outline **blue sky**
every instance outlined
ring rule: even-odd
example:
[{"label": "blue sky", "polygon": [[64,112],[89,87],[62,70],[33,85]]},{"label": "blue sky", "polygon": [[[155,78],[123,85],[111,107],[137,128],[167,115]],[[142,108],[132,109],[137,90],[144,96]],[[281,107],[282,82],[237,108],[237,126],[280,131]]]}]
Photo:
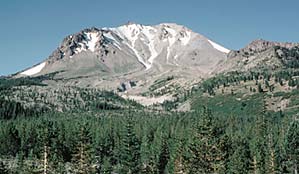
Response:
[{"label": "blue sky", "polygon": [[0,50],[1,54],[0,59],[0,75],[6,75],[25,68],[40,62],[48,57],[51,53],[60,43],[65,36],[80,31],[81,29],[94,26],[99,27],[111,27],[120,25],[130,21],[147,25],[157,24],[165,22],[172,22],[184,25],[196,32],[200,33],[230,49],[238,49],[243,47],[254,39],[261,38],[268,40],[278,41],[299,42],[299,0],[71,0],[0,0]]}]

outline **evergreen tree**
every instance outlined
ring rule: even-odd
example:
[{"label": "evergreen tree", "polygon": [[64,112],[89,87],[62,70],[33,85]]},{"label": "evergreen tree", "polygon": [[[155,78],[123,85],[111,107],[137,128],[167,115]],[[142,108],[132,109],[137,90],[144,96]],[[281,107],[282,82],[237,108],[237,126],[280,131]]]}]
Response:
[{"label": "evergreen tree", "polygon": [[260,83],[258,83],[258,92],[261,93],[263,92],[263,89]]},{"label": "evergreen tree", "polygon": [[20,147],[21,140],[20,138],[18,129],[16,129],[15,125],[9,123],[6,129],[8,130],[5,139],[5,141],[3,141],[3,144],[6,145],[3,150],[6,150],[8,155],[10,155],[15,156],[17,153]]},{"label": "evergreen tree", "polygon": [[40,135],[39,139],[42,144],[41,143],[42,152],[41,156],[42,160],[42,168],[39,170],[43,171],[41,173],[45,174],[49,174],[51,169],[50,162],[50,155],[51,151],[50,147],[51,143],[51,138],[53,134],[52,129],[52,122],[46,121],[42,123],[40,132],[41,130],[39,137]]},{"label": "evergreen tree", "polygon": [[130,116],[127,121],[127,123],[125,127],[123,141],[122,139],[122,144],[123,148],[121,153],[122,155],[121,159],[122,169],[122,173],[136,174],[141,172],[141,163],[140,148],[141,144],[134,131],[132,118]]},{"label": "evergreen tree", "polygon": [[239,174],[250,173],[250,158],[251,158],[249,149],[249,145],[245,138],[238,136],[236,141],[234,145],[234,150],[233,154],[229,157],[229,172],[227,173],[235,174]]},{"label": "evergreen tree", "polygon": [[164,137],[162,140],[162,145],[161,150],[158,161],[158,167],[157,165],[158,171],[159,174],[164,174],[165,172],[165,170],[170,158],[169,150],[167,141]]},{"label": "evergreen tree", "polygon": [[282,164],[281,166],[282,160],[282,152],[278,144],[278,138],[274,136],[279,136],[275,134],[271,127],[271,130],[268,135],[267,140],[268,153],[267,154],[267,164],[266,162],[267,169],[267,173],[272,174],[278,173],[282,172]]},{"label": "evergreen tree", "polygon": [[9,174],[9,171],[7,167],[4,163],[5,162],[0,161],[0,173],[3,174]]},{"label": "evergreen tree", "polygon": [[298,173],[299,159],[299,120],[297,119],[291,123],[291,124],[287,132],[286,137],[285,147],[288,159],[289,163],[290,161],[291,169],[294,174],[296,174]]},{"label": "evergreen tree", "polygon": [[253,156],[252,163],[253,170],[255,174],[266,173],[267,169],[267,149],[268,151],[267,142],[267,120],[266,122],[267,112],[265,99],[265,95],[264,94],[263,105],[263,109],[261,115],[257,117],[256,125],[254,133],[253,143],[253,147],[251,151],[253,153],[252,156]]},{"label": "evergreen tree", "polygon": [[189,156],[185,157],[185,167],[188,173],[219,173],[223,169],[224,165],[222,159],[222,154],[219,140],[221,135],[219,127],[216,127],[216,125],[211,114],[210,110],[204,108],[204,112],[200,119],[199,124],[196,129],[194,140],[191,143],[188,148]]},{"label": "evergreen tree", "polygon": [[87,124],[84,124],[80,126],[80,130],[79,134],[78,143],[76,150],[76,152],[73,156],[74,168],[75,168],[74,173],[81,174],[87,174],[92,173],[94,169],[92,165],[92,152],[91,143],[92,141],[89,129]]},{"label": "evergreen tree", "polygon": [[104,157],[102,163],[97,169],[96,167],[96,173],[99,174],[111,174],[113,171],[113,167],[110,162],[111,161],[109,157]]},{"label": "evergreen tree", "polygon": [[40,169],[40,167],[39,160],[34,156],[33,151],[30,151],[28,158],[27,157],[26,162],[24,159],[24,163],[23,168],[21,172],[23,174],[39,174],[43,172]]}]

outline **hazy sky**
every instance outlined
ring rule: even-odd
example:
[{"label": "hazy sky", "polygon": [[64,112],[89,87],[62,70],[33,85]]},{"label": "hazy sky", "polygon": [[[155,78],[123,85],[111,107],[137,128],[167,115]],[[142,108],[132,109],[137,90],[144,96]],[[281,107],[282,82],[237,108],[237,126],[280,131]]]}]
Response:
[{"label": "hazy sky", "polygon": [[99,27],[111,27],[120,25],[130,21],[148,25],[157,24],[165,22],[172,22],[184,25],[196,32],[200,33],[213,40],[230,49],[238,49],[244,46],[254,39],[261,38],[268,40],[278,41],[299,42],[299,0],[1,0],[0,3],[0,75],[10,74],[40,62],[48,57],[51,53],[60,43],[66,35],[78,32],[82,29],[94,26]]}]

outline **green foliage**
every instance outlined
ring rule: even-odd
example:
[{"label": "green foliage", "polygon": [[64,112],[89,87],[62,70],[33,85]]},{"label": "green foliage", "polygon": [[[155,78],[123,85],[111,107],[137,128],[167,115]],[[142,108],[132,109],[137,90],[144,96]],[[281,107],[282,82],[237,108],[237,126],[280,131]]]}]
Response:
[{"label": "green foliage", "polygon": [[288,130],[285,141],[285,146],[288,161],[291,166],[292,167],[290,167],[293,172],[296,173],[298,172],[299,160],[299,124],[299,120],[295,119],[291,124]]},{"label": "green foliage", "polygon": [[275,47],[275,48],[277,55],[277,56],[284,65],[289,68],[299,68],[299,49],[298,47],[294,47],[287,49],[289,48],[279,47]]},{"label": "green foliage", "polygon": [[[56,89],[27,82],[6,82],[0,93],[0,160],[8,161],[3,168],[7,168],[8,164],[15,164],[9,170],[21,173],[40,173],[46,171],[50,173],[175,173],[278,173],[294,172],[298,163],[298,120],[292,120],[291,116],[297,114],[298,99],[299,93],[295,88],[298,82],[295,76],[299,75],[299,71],[287,69],[281,71],[271,72],[254,72],[244,73],[234,72],[220,75],[205,81],[190,90],[178,96],[176,100],[163,103],[165,110],[159,110],[143,107],[133,101],[126,100],[118,96],[114,92],[73,87],[65,87]],[[289,100],[288,109],[276,111],[268,111],[273,98]],[[178,104],[190,99],[191,107],[191,112],[174,112]],[[282,92],[269,90],[274,83],[291,86],[292,90]],[[238,92],[235,88],[246,82],[253,84],[242,89],[252,91],[248,94]],[[162,86],[171,82],[174,77],[170,77],[156,82],[156,87]],[[260,93],[253,93],[256,89]]]},{"label": "green foliage", "polygon": [[4,100],[0,98],[0,118],[3,119],[10,119],[23,116],[37,116],[42,114],[48,111],[48,109],[44,107],[29,108],[25,108],[21,103],[13,101],[5,100]]},{"label": "green foliage", "polygon": [[217,125],[209,110],[205,109],[200,119],[199,123],[196,127],[194,140],[189,146],[187,150],[189,155],[185,157],[185,163],[186,169],[188,173],[218,173],[223,170],[224,164],[222,160],[225,153],[223,153],[220,143],[221,136],[223,132],[222,132],[220,127],[217,127]]},{"label": "green foliage", "polygon": [[[249,109],[246,118],[238,115],[230,115],[221,114],[215,107],[213,112],[206,110],[187,113],[168,113],[132,111],[108,111],[84,113],[51,113],[38,117],[29,117],[0,121],[0,158],[16,159],[18,156],[20,162],[18,169],[13,169],[20,171],[41,171],[44,161],[44,147],[47,147],[49,171],[59,173],[67,170],[84,173],[97,171],[101,173],[121,172],[126,173],[179,173],[183,171],[196,173],[205,172],[228,173],[250,173],[254,171],[253,163],[255,155],[257,161],[265,161],[258,164],[267,171],[271,162],[271,152],[274,152],[275,171],[288,170],[292,170],[291,160],[284,160],[283,154],[284,142],[291,142],[297,140],[288,138],[283,142],[285,136],[282,130],[288,126],[288,117],[282,117],[278,115],[266,116],[269,121],[263,122],[261,118],[262,107],[258,107],[250,116]],[[272,133],[271,144],[268,138],[270,133],[267,127],[271,127],[273,132],[281,132],[278,134]],[[294,143],[288,143],[288,149],[293,148]],[[288,131],[289,138],[296,135]],[[293,151],[287,150],[289,155]]]},{"label": "green foliage", "polygon": [[141,169],[141,165],[140,146],[140,141],[137,137],[134,131],[133,127],[133,123],[132,118],[129,117],[124,130],[123,139],[121,144],[122,148],[121,155],[121,161],[122,167],[121,171],[124,173],[131,173],[135,174],[140,173]]},{"label": "green foliage", "polygon": [[0,173],[3,174],[9,174],[9,171],[7,166],[1,161],[0,162]]},{"label": "green foliage", "polygon": [[251,160],[250,152],[250,148],[248,142],[248,140],[244,139],[242,136],[238,135],[235,139],[236,142],[233,143],[234,147],[232,148],[234,149],[232,155],[228,158],[230,158],[228,164],[228,173],[237,174],[249,173],[250,171],[250,158]]},{"label": "green foliage", "polygon": [[42,84],[41,80],[37,78],[24,77],[22,78],[0,78],[0,90],[5,90],[13,88],[11,87],[22,86],[44,86],[44,84]]},{"label": "green foliage", "polygon": [[74,168],[73,172],[75,173],[82,174],[87,174],[92,173],[93,169],[94,171],[92,164],[92,154],[93,154],[91,146],[92,141],[90,133],[86,124],[82,124],[84,125],[80,125],[79,129],[80,128],[78,136],[78,144],[77,144],[75,153],[72,160],[74,164]]}]

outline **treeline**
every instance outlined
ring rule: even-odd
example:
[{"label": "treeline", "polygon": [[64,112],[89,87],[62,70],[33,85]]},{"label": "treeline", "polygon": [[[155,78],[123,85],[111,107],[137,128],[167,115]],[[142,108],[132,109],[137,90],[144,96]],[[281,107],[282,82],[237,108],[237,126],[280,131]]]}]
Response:
[{"label": "treeline", "polygon": [[297,170],[299,155],[299,123],[298,119],[281,116],[273,116],[264,110],[258,115],[248,117],[239,115],[214,115],[209,109],[205,108],[191,113],[171,113],[124,111],[66,114],[68,113],[54,113],[34,118],[21,118],[10,120],[0,121],[0,169],[0,173],[85,173],[188,173],[291,173]]},{"label": "treeline", "polygon": [[38,85],[39,86],[43,86],[45,85],[41,83],[41,80],[39,80],[27,77],[23,77],[25,78],[15,78],[17,79],[9,78],[0,78],[0,90],[6,90],[16,86],[34,86],[32,85],[36,86]]},{"label": "treeline", "polygon": [[290,49],[286,48],[277,46],[274,48],[276,52],[276,55],[280,60],[283,64],[285,66],[288,68],[299,68],[299,47],[295,46],[297,47],[288,48]]},{"label": "treeline", "polygon": [[18,102],[5,100],[0,98],[0,119],[13,119],[19,117],[27,117],[38,116],[43,114],[49,111],[49,109],[45,107],[41,107],[37,105],[35,107],[29,108],[25,108],[22,104]]},{"label": "treeline", "polygon": [[0,77],[0,91],[3,90],[7,90],[17,86],[45,86],[47,85],[42,82],[45,80],[54,80],[54,76],[60,72],[53,72],[55,73],[46,74],[48,75],[43,75],[35,77],[22,77],[18,78],[10,77],[5,77],[7,76]]},{"label": "treeline", "polygon": [[[274,85],[269,83],[272,79],[273,81],[281,86],[283,86],[287,84],[288,86],[293,87],[299,88],[299,71],[297,70],[289,69],[287,70],[283,70],[275,72],[250,72],[246,73],[236,72],[232,72],[227,74],[223,74],[209,79],[204,81],[199,85],[199,89],[197,89],[209,94],[210,95],[215,95],[215,89],[219,89],[220,87],[224,88],[232,86],[240,85],[242,81],[244,83],[245,83],[249,81],[254,81],[256,86],[257,86],[257,89],[251,89],[251,92],[263,92],[264,90],[271,91],[271,93],[274,89]],[[262,89],[260,80],[261,81],[263,81],[265,89]]]},{"label": "treeline", "polygon": [[[8,89],[0,90],[0,118],[12,118],[18,115],[22,116],[33,115],[37,115],[31,112],[42,113],[45,111],[73,112],[82,111],[107,110],[117,110],[126,109],[130,107],[138,108],[142,108],[142,106],[136,102],[131,100],[126,100],[118,95],[112,91],[108,91],[96,89],[73,87],[68,86],[56,87],[55,88],[46,86],[42,87],[38,86],[18,86]],[[9,113],[13,112],[13,114]]]}]

